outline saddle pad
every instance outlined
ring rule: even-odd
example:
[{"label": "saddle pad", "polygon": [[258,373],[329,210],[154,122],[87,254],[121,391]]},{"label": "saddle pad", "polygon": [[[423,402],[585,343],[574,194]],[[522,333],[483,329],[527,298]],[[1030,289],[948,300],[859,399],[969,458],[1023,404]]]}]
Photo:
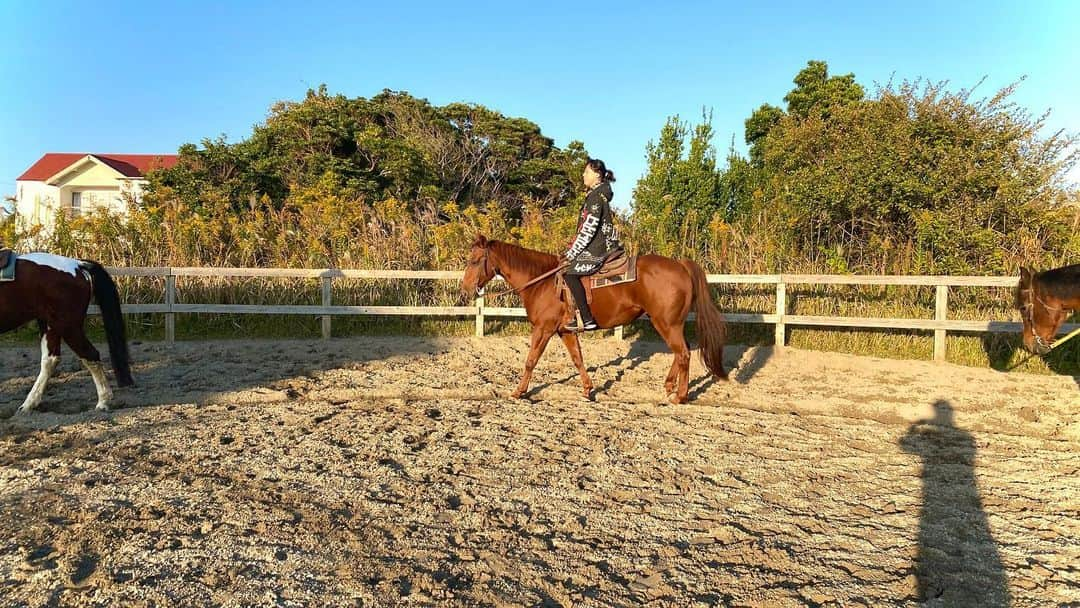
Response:
[{"label": "saddle pad", "polygon": [[612,286],[635,281],[637,277],[637,256],[630,256],[629,258],[619,259],[615,260],[612,270],[605,272],[603,270],[592,278],[592,285],[593,289]]},{"label": "saddle pad", "polygon": [[13,281],[15,278],[15,269],[18,256],[10,249],[4,249],[0,251],[0,281]]}]

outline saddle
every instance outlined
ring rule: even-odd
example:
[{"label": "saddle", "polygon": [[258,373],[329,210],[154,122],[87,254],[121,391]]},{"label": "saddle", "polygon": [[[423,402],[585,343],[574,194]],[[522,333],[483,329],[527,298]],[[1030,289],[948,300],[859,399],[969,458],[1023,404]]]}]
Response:
[{"label": "saddle", "polygon": [[628,256],[624,251],[620,250],[610,258],[606,260],[598,272],[588,277],[592,279],[591,286],[595,289],[636,281],[637,276],[637,256]]},{"label": "saddle", "polygon": [[[637,256],[628,256],[623,249],[615,252],[604,261],[598,271],[591,275],[582,277],[582,283],[585,289],[587,302],[591,304],[593,300],[593,290],[635,281],[637,277]],[[556,276],[556,286],[562,300],[576,309],[573,297],[561,273]]]},{"label": "saddle", "polygon": [[17,256],[15,252],[9,249],[0,249],[0,282],[6,282],[15,280],[15,269],[17,260]]}]

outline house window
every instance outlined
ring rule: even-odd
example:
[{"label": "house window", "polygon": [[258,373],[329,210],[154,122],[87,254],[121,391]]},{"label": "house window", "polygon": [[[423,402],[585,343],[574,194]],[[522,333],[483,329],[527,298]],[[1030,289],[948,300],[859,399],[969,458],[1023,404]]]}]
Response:
[{"label": "house window", "polygon": [[71,205],[72,211],[72,215],[77,215],[81,214],[82,208],[82,192],[77,192],[72,192],[72,201]]}]

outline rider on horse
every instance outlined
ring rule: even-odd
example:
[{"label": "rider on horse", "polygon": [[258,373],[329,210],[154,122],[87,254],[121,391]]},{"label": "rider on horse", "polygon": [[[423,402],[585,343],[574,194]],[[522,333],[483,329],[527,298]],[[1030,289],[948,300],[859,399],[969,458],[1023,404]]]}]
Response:
[{"label": "rider on horse", "polygon": [[588,191],[578,224],[577,234],[565,255],[568,265],[564,273],[564,278],[574,297],[579,311],[582,325],[578,326],[576,317],[565,329],[571,331],[595,330],[599,328],[590,311],[581,277],[594,274],[613,253],[622,250],[610,205],[613,195],[610,183],[615,181],[615,176],[600,159],[588,159],[583,174],[583,181]]}]

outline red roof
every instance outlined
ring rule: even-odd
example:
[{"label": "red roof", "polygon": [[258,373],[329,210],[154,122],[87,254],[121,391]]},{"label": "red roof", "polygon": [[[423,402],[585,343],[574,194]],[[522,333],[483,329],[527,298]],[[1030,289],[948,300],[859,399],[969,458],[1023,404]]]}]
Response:
[{"label": "red roof", "polygon": [[116,170],[127,177],[137,178],[142,177],[149,171],[155,169],[169,168],[175,165],[178,159],[178,155],[168,154],[97,154],[75,153],[46,153],[16,180],[45,181],[87,156],[92,156]]}]

